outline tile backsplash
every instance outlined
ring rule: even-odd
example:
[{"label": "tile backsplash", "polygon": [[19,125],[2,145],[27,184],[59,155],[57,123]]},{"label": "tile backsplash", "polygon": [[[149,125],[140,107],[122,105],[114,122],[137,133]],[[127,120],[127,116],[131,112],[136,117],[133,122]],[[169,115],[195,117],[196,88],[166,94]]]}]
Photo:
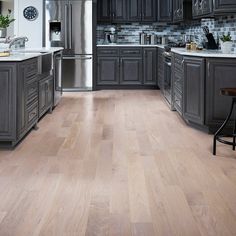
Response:
[{"label": "tile backsplash", "polygon": [[221,37],[223,33],[227,33],[230,32],[233,40],[233,49],[236,54],[236,15],[230,16],[220,17],[212,19],[203,19],[200,21],[194,21],[190,24],[185,24],[175,25],[154,23],[152,24],[141,24],[137,23],[127,24],[105,25],[97,25],[97,42],[100,44],[104,43],[104,33],[109,31],[111,27],[115,27],[117,34],[117,43],[139,43],[139,33],[143,32],[150,34],[155,34],[161,36],[168,36],[169,39],[181,39],[183,34],[193,35],[198,42],[205,40],[205,37],[201,27],[205,26],[205,25],[209,27],[210,31],[214,34],[215,38]]}]

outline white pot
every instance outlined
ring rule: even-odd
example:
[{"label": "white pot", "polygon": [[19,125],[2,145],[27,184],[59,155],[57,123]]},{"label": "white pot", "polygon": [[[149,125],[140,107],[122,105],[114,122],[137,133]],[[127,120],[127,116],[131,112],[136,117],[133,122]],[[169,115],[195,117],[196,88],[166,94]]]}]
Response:
[{"label": "white pot", "polygon": [[232,47],[233,43],[230,41],[226,42],[221,42],[221,47],[222,53],[227,54],[233,53],[232,52]]},{"label": "white pot", "polygon": [[7,28],[0,28],[0,38],[6,38],[7,34]]}]

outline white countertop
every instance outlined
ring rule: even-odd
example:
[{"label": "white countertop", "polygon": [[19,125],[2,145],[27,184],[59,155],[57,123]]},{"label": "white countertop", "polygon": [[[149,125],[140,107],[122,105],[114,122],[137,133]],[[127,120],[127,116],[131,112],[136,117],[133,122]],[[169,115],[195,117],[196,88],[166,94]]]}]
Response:
[{"label": "white countertop", "polygon": [[10,56],[6,57],[0,57],[0,62],[18,62],[26,60],[33,58],[38,57],[44,54],[40,53],[40,52],[49,53],[53,53],[64,49],[60,47],[53,47],[51,48],[28,48],[16,50],[12,51]]},{"label": "white countertop", "polygon": [[[236,58],[236,53],[227,54],[223,54],[221,50],[209,50],[191,51],[187,50],[184,48],[172,48],[171,51],[178,54],[185,56],[192,56],[210,58]],[[99,44],[98,47],[156,47],[161,48],[163,49],[165,45],[149,45],[131,44]]]}]

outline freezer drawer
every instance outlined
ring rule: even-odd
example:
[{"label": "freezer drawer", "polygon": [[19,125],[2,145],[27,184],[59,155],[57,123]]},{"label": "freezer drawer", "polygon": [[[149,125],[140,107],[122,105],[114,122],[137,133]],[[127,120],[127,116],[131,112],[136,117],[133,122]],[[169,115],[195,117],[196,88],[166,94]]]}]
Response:
[{"label": "freezer drawer", "polygon": [[92,90],[92,86],[93,66],[93,59],[92,55],[79,55],[77,56],[63,56],[63,63],[62,61],[63,66],[62,70],[63,72],[62,77],[62,81],[63,91],[75,91],[88,90]]}]

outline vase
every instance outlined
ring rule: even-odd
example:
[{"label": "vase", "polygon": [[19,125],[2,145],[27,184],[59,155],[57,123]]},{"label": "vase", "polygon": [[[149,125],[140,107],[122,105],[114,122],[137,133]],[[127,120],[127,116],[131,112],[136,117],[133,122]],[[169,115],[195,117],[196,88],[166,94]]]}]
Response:
[{"label": "vase", "polygon": [[232,53],[232,49],[233,43],[230,41],[226,42],[221,42],[221,50],[223,54],[228,54]]},{"label": "vase", "polygon": [[6,38],[7,34],[7,28],[0,28],[0,38]]}]

